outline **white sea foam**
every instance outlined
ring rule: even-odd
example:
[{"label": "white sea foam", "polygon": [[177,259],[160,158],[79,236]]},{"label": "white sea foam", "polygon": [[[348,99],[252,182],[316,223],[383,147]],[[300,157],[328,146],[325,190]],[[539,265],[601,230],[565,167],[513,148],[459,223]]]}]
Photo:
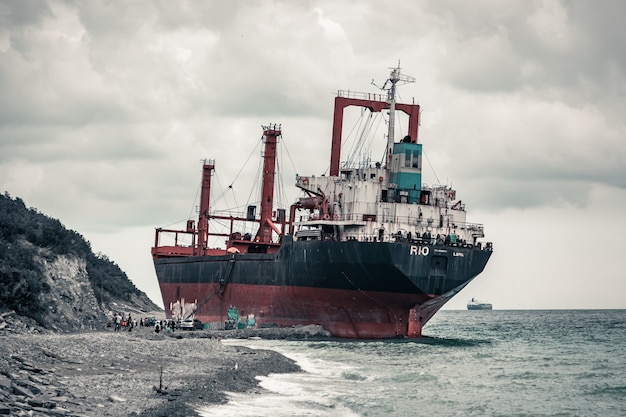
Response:
[{"label": "white sea foam", "polygon": [[346,371],[351,370],[348,366],[338,363],[320,360],[298,353],[283,351],[277,343],[265,341],[239,341],[223,341],[223,342],[255,348],[270,349],[275,350],[296,361],[303,371],[298,373],[278,374],[272,374],[258,377],[260,386],[265,389],[260,394],[240,393],[228,393],[228,403],[223,405],[212,405],[201,408],[198,412],[201,416],[257,416],[262,417],[305,416],[349,417],[359,416],[339,403],[339,397],[354,381],[344,377]]}]

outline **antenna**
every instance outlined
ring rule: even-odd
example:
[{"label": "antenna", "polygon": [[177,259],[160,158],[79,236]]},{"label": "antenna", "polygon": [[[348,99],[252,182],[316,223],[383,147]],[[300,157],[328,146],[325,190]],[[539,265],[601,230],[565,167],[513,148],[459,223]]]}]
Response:
[{"label": "antenna", "polygon": [[[394,68],[392,67],[388,67],[391,71],[389,78],[385,82],[382,87],[376,84],[372,78],[371,84],[380,89],[388,91],[394,89],[395,85],[401,85],[416,82],[415,77],[409,76],[401,73],[400,61],[398,61],[398,66]],[[387,87],[389,83],[391,83],[391,87]]]}]

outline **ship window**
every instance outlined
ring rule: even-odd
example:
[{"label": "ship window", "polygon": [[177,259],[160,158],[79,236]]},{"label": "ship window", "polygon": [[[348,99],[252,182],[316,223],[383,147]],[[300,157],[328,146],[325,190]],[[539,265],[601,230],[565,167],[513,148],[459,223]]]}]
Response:
[{"label": "ship window", "polygon": [[405,152],[405,167],[410,167],[411,165],[411,150],[409,149],[408,148]]},{"label": "ship window", "polygon": [[419,165],[419,154],[418,150],[413,150],[413,154],[412,167],[415,168],[420,168]]}]

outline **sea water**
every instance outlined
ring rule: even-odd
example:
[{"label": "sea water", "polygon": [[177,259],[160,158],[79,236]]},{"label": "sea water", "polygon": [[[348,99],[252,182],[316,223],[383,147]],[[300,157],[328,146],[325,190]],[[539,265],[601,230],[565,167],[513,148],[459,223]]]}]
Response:
[{"label": "sea water", "polygon": [[235,340],[228,343],[263,349],[275,350],[297,361],[304,372],[289,374],[274,374],[260,378],[261,393],[229,393],[229,402],[224,405],[209,405],[199,410],[206,416],[545,416],[626,416],[626,310],[494,311],[440,311],[424,329],[425,338],[417,340],[355,341],[301,341]]}]

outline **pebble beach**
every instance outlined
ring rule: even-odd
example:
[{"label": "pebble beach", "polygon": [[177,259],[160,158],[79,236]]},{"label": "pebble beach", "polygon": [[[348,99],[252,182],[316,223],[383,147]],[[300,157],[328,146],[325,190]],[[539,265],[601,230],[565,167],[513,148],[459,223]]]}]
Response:
[{"label": "pebble beach", "polygon": [[226,392],[244,392],[250,395],[262,394],[256,377],[273,373],[299,372],[300,368],[291,360],[274,351],[250,349],[221,343],[222,337],[255,337],[284,338],[286,334],[301,338],[315,335],[309,330],[300,331],[288,330],[260,335],[256,332],[245,335],[241,333],[217,333],[206,331],[179,331],[172,333],[155,333],[152,328],[136,329],[130,332],[97,331],[68,334],[48,333],[0,333],[0,415],[25,416],[143,416],[147,417],[168,416],[195,416],[197,407],[212,403],[227,402]]}]

